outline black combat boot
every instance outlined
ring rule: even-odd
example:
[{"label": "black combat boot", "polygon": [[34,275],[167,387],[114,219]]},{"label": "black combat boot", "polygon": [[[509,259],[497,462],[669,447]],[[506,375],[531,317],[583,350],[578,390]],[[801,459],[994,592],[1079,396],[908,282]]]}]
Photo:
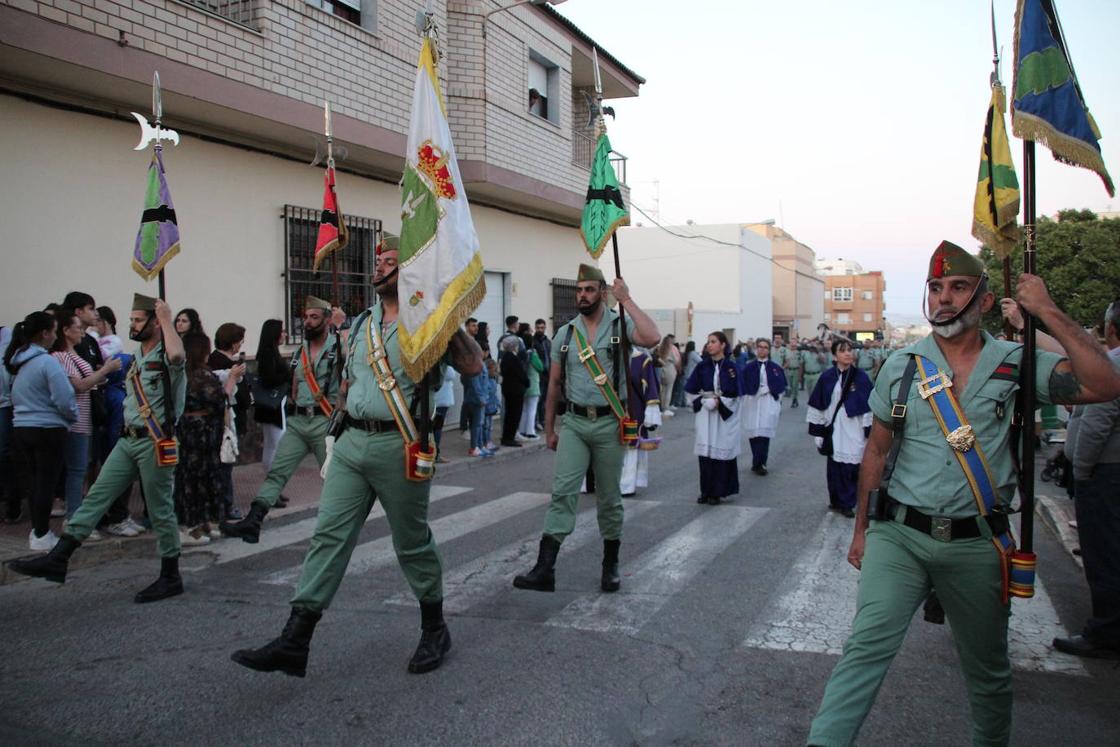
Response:
[{"label": "black combat boot", "polygon": [[161,570],[160,575],[155,582],[136,594],[133,600],[137,603],[145,603],[154,602],[182,594],[184,589],[179,570],[179,556],[161,558]]},{"label": "black combat boot", "polygon": [[262,521],[269,511],[262,503],[252,502],[248,515],[241,520],[234,522],[224,521],[219,524],[220,531],[225,536],[241,538],[244,542],[254,544],[259,542],[260,533]]},{"label": "black combat boot", "polygon": [[413,673],[426,673],[439,667],[451,646],[451,638],[442,614],[442,600],[432,602],[421,602],[422,632],[418,646],[408,665],[408,672]]},{"label": "black combat boot", "polygon": [[555,581],[554,568],[561,543],[549,534],[543,534],[540,542],[538,558],[536,564],[529,573],[515,577],[513,584],[516,588],[551,592],[555,590]]},{"label": "black combat boot", "polygon": [[299,677],[305,677],[310,641],[317,623],[321,619],[322,614],[304,607],[293,607],[289,618],[280,636],[258,649],[244,649],[236,651],[231,655],[231,660],[250,669],[265,672],[280,671],[288,675]]},{"label": "black combat boot", "polygon": [[602,592],[614,592],[619,590],[621,581],[619,573],[618,560],[620,545],[620,540],[604,540],[604,551],[602,564],[601,587]]},{"label": "black combat boot", "polygon": [[57,583],[64,583],[68,568],[68,562],[73,552],[82,544],[69,534],[63,534],[49,553],[32,558],[12,560],[7,564],[11,570],[24,575],[41,578]]}]

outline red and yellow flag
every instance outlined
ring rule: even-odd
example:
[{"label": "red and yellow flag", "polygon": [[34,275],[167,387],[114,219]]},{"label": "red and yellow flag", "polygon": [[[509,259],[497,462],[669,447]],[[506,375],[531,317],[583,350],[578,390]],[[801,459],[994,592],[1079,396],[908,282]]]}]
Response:
[{"label": "red and yellow flag", "polygon": [[329,255],[345,247],[348,241],[348,233],[339,210],[337,196],[335,190],[335,169],[329,165],[325,174],[325,186],[322,210],[313,263],[313,271],[318,271],[320,265]]}]

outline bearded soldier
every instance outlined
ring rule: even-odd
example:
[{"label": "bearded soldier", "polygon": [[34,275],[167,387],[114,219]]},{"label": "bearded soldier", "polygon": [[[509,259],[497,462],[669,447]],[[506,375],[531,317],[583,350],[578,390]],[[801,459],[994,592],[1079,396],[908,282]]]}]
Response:
[{"label": "bearded soldier", "polygon": [[[316,526],[291,607],[290,617],[281,635],[261,648],[235,651],[231,657],[237,664],[260,671],[278,671],[304,677],[313,630],[339,588],[360,532],[376,500],[382,501],[400,567],[421,606],[421,640],[408,665],[408,672],[423,673],[439,667],[452,644],[442,613],[442,566],[427,517],[431,481],[422,479],[416,462],[417,432],[410,405],[424,390],[408,376],[402,363],[398,332],[399,300],[397,290],[398,237],[388,235],[378,247],[373,283],[380,301],[355,319],[349,336],[345,375],[335,420],[343,426],[329,457]],[[452,339],[427,394],[433,396],[448,362],[464,375],[476,375],[481,371],[482,355],[478,344],[460,329]]]},{"label": "bearded soldier", "polygon": [[8,567],[19,573],[61,583],[65,580],[71,555],[92,532],[97,523],[117,498],[139,477],[161,557],[161,572],[156,582],[137,593],[133,601],[139,603],[153,602],[184,593],[179,569],[180,537],[174,507],[173,490],[175,469],[178,459],[174,425],[184,410],[186,395],[185,355],[182,341],[175,329],[171,309],[163,300],[135,294],[129,321],[129,338],[141,344],[127,377],[122,434],[102,468],[96,481],[68,523],[67,530],[49,554],[32,559],[12,561]]},{"label": "bearded soldier", "polygon": [[[531,571],[514,579],[514,587],[540,591],[555,591],[554,567],[561,543],[574,529],[580,485],[590,465],[595,472],[599,529],[604,541],[601,588],[605,593],[619,590],[618,556],[623,523],[620,477],[626,447],[623,442],[623,423],[633,423],[633,437],[637,438],[637,425],[626,415],[627,390],[622,335],[638,346],[651,347],[661,341],[655,322],[635,304],[623,279],[616,278],[612,287],[614,297],[627,316],[625,331],[621,329],[620,315],[605,306],[606,284],[600,269],[583,263],[579,268],[576,292],[578,316],[557,331],[552,344],[554,357],[550,372],[545,427],[548,448],[557,451],[551,501],[546,516],[536,564]],[[556,415],[563,413],[561,428],[556,428]]]},{"label": "bearded soldier", "polygon": [[266,478],[244,519],[236,522],[223,521],[219,526],[223,535],[237,537],[248,543],[258,543],[263,518],[276,505],[281,492],[307,454],[313,453],[321,468],[326,458],[326,444],[328,422],[333,412],[332,400],[338,393],[343,357],[339,336],[329,329],[332,311],[329,303],[310,295],[306,299],[302,318],[304,342],[292,358],[292,391],[287,407],[286,426]]}]

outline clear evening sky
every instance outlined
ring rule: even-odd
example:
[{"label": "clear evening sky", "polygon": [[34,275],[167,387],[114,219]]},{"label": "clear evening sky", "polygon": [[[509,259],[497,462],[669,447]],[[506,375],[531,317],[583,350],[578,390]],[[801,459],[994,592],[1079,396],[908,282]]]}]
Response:
[{"label": "clear evening sky", "polygon": [[[984,117],[989,100],[992,51],[988,0],[802,0],[798,2],[691,0],[569,0],[556,9],[648,81],[638,98],[610,101],[619,118],[607,121],[613,147],[628,157],[628,177],[634,204],[649,213],[659,204],[661,224],[751,222],[772,218],[823,258],[845,257],[886,273],[888,316],[918,316],[927,257],[940,240],[948,239],[974,252],[980,245],[969,233]],[[1120,176],[1120,0],[1056,0],[1075,72],[1100,130],[1105,161],[1116,183]],[[1120,199],[1111,199],[1095,173],[1053,162],[1048,150],[1038,145],[1038,213],[1050,215],[1065,207],[1120,211]],[[996,0],[996,28],[1002,51],[1001,78],[1010,93],[1015,2]],[[1021,182],[1022,144],[1012,137],[1012,152]],[[635,210],[631,220],[651,223]],[[697,256],[694,270],[708,270]]]}]

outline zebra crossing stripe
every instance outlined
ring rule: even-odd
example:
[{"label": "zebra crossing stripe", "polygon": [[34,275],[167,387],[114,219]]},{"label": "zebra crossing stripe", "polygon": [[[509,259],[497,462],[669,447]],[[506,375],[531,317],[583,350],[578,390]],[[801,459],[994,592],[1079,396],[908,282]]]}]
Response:
[{"label": "zebra crossing stripe", "polygon": [[[509,589],[513,576],[527,570],[535,562],[541,533],[537,532],[457,567],[443,577],[443,609],[445,613],[460,614],[477,604]],[[561,559],[575,550],[597,539],[599,535],[595,509],[591,508],[578,513],[575,530],[564,540],[561,551]],[[624,500],[625,516],[628,521],[659,505],[650,501]],[[401,592],[387,599],[384,603],[399,606],[415,606],[415,599],[410,592]]]},{"label": "zebra crossing stripe", "polygon": [[[859,572],[846,562],[852,531],[851,521],[830,513],[821,522],[815,535],[789,571],[781,587],[785,590],[777,600],[769,605],[763,618],[749,628],[743,647],[839,655],[850,632],[852,620],[855,614]],[[1013,601],[1009,629],[1009,654],[1013,668],[1020,670],[1088,676],[1078,658],[1055,652],[1049,644],[1053,636],[1066,635],[1041,579],[1037,579],[1034,599]]]},{"label": "zebra crossing stripe", "polygon": [[[259,543],[254,544],[246,543],[236,539],[230,538],[203,546],[183,549],[184,556],[195,554],[208,554],[215,557],[214,564],[223,564],[252,556],[306,540],[312,536],[318,517],[312,517],[274,528],[268,522],[263,525]],[[456,486],[432,484],[429,500],[430,504],[451,497],[472,491],[472,488]],[[384,510],[378,501],[365,521],[368,522],[384,516]]]},{"label": "zebra crossing stripe", "polygon": [[[517,492],[435,520],[430,522],[430,529],[438,542],[447,542],[496,523],[520,512],[545,505],[550,499],[550,495],[545,493]],[[356,546],[344,575],[350,576],[377,570],[396,563],[396,555],[392,545],[391,534]],[[273,573],[262,579],[263,583],[292,586],[296,583],[302,570],[302,564]]]},{"label": "zebra crossing stripe", "polygon": [[593,631],[635,634],[675,595],[683,591],[697,574],[770,510],[765,508],[728,506],[721,509],[709,510],[640,556],[631,563],[622,562],[623,582],[620,593],[587,595],[576,599],[547,621],[547,625]]}]

